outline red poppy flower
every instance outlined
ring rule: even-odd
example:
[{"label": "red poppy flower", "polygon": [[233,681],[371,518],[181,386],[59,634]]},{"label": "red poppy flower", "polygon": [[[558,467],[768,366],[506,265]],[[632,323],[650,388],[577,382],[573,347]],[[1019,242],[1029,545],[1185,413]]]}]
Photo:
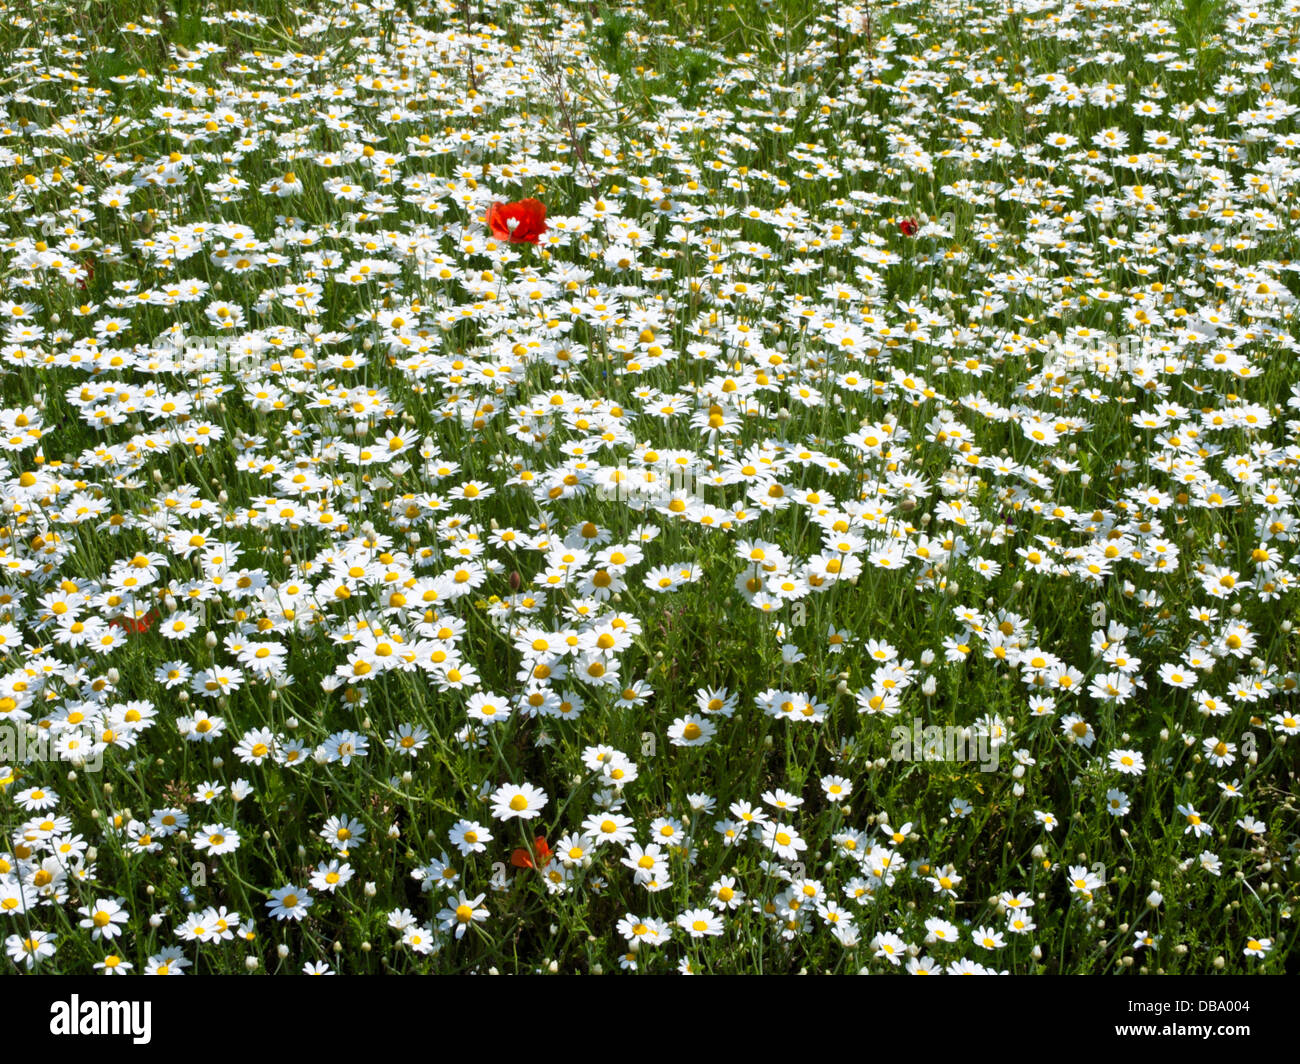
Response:
[{"label": "red poppy flower", "polygon": [[[539,836],[535,838],[531,854],[528,849],[520,848],[514,850],[511,857],[511,864],[516,867],[523,868],[544,867],[551,860],[552,852],[544,836]],[[536,864],[533,862],[536,857]]]},{"label": "red poppy flower", "polygon": [[85,271],[85,276],[77,281],[78,287],[83,291],[87,291],[89,281],[93,279],[95,272],[93,260],[89,258],[82,259],[82,265]]},{"label": "red poppy flower", "polygon": [[915,235],[919,230],[919,226],[917,222],[914,218],[907,218],[899,222],[898,226],[900,231],[904,236],[911,237]]},{"label": "red poppy flower", "polygon": [[108,622],[110,626],[118,626],[131,633],[136,634],[147,632],[160,616],[156,610],[152,610],[138,618],[123,616],[113,618]]},{"label": "red poppy flower", "polygon": [[488,209],[485,221],[495,238],[513,243],[526,242],[536,244],[540,235],[548,230],[545,222],[546,208],[539,200],[529,198],[513,203],[493,203]]}]

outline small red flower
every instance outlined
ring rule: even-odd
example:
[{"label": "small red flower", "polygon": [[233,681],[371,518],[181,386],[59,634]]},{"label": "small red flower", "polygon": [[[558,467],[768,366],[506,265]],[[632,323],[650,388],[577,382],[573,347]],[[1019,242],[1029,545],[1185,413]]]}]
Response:
[{"label": "small red flower", "polygon": [[549,862],[552,856],[552,852],[544,836],[537,836],[534,841],[531,854],[528,849],[520,848],[514,850],[511,857],[511,864],[516,867],[523,868],[545,867]]},{"label": "small red flower", "polygon": [[82,278],[78,279],[77,284],[81,291],[87,291],[89,282],[93,279],[95,272],[93,260],[89,258],[84,258],[82,264],[86,275]]},{"label": "small red flower", "polygon": [[541,234],[547,231],[545,205],[538,200],[529,198],[513,203],[493,203],[488,209],[485,220],[495,238],[513,243],[525,242],[536,244]]},{"label": "small red flower", "polygon": [[113,618],[108,622],[110,626],[117,626],[133,634],[147,633],[159,617],[158,611],[151,610],[139,618],[130,617],[125,615]]},{"label": "small red flower", "polygon": [[913,218],[902,219],[898,224],[899,231],[905,236],[912,237],[920,230],[917,221]]}]

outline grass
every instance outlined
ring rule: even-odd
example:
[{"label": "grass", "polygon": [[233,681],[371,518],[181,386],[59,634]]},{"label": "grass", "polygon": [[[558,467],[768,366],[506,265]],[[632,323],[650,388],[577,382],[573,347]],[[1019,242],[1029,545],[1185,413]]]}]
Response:
[{"label": "grass", "polygon": [[[1296,711],[1296,594],[1257,553],[1286,556],[1291,503],[1265,500],[1294,490],[1292,299],[1259,300],[1260,283],[1290,294],[1295,191],[1275,169],[1266,195],[1249,176],[1292,149],[1232,125],[1267,94],[1226,4],[1076,13],[1074,40],[1043,16],[983,5],[654,2],[645,5],[409,4],[351,7],[59,5],[7,13],[5,271],[11,323],[0,384],[11,447],[5,529],[6,698],[57,733],[89,705],[102,730],[123,732],[97,772],[0,756],[6,877],[52,860],[57,881],[13,926],[58,936],[41,970],[84,973],[111,954],[143,970],[180,945],[192,972],[293,971],[319,961],[349,972],[894,971],[898,957],[1019,972],[1282,972],[1295,963],[1295,747],[1278,721]],[[1210,312],[1223,318],[1223,364],[1174,360],[1048,375],[1047,355],[1081,330],[1172,341],[1175,322]],[[162,347],[169,328],[213,337],[224,305],[259,351],[160,373],[87,360],[90,338],[124,354]],[[685,457],[712,512],[597,494],[593,477],[610,466],[656,467],[648,452]],[[913,720],[1007,736],[994,773],[976,762],[893,760],[894,729]],[[613,844],[530,868],[511,860],[621,809],[641,846],[661,845],[650,890]],[[611,654],[553,660],[572,675],[542,682],[512,625],[627,643]],[[486,245],[485,204],[532,197],[545,202],[555,243]],[[61,592],[87,617],[154,616],[107,654],[77,644],[51,610]],[[542,689],[583,710],[468,727],[475,689],[510,702]],[[595,539],[645,551],[627,570],[587,558],[559,577],[557,547]],[[1078,670],[1047,711],[1034,712],[1031,658],[1043,652]],[[479,680],[458,690],[443,668],[387,670],[379,646],[447,655]],[[188,917],[221,906],[240,914],[241,937],[201,944],[176,934]],[[489,794],[525,781],[547,792],[540,819],[494,819]],[[733,818],[743,802],[790,826],[808,848],[783,855]],[[243,664],[240,684],[219,694],[157,676],[174,659],[195,672]],[[118,897],[131,918],[116,942],[94,937],[78,909]],[[797,589],[755,609],[759,544]],[[269,894],[291,884],[313,898],[301,920],[270,915]],[[803,567],[835,555],[862,573],[810,588]],[[1189,669],[1226,715],[1157,676],[1167,663]],[[69,830],[42,829],[30,788],[55,790]],[[195,846],[212,825],[240,833],[236,850],[208,858]],[[1087,687],[1140,658],[1131,698]],[[463,818],[495,836],[481,851],[459,854],[452,833]],[[726,933],[692,938],[686,912],[713,907]],[[1171,166],[1125,162],[1164,129]],[[635,947],[617,925],[628,916],[673,934]],[[259,680],[247,646],[278,645],[285,664]],[[1087,103],[1053,103],[1044,72],[1070,80]],[[1171,21],[1168,58],[1156,59],[1144,18]],[[717,730],[706,745],[673,745],[685,718]],[[204,287],[194,302],[133,298],[190,282]],[[597,572],[627,584],[605,600],[576,586]],[[50,839],[76,835],[95,852],[60,862]],[[658,564],[689,575],[665,592],[642,581]],[[307,888],[331,859],[348,865],[350,881]],[[258,190],[292,172],[303,187],[290,199]],[[334,816],[356,821],[364,838],[323,837]],[[111,715],[140,701],[155,712],[142,728]],[[1228,695],[1237,680],[1270,687],[1261,703]],[[733,713],[701,710],[716,687],[737,697]],[[186,831],[148,826],[173,807],[189,814]],[[1134,422],[1176,401],[1182,409],[1154,430]],[[279,756],[239,754],[265,728]],[[124,591],[132,568],[159,570],[145,591]],[[1127,776],[1109,757],[1136,750],[1146,769]],[[222,720],[210,741],[192,727],[200,708]],[[1018,895],[1036,927],[1006,930]],[[1167,570],[1149,567],[1157,542],[1178,549]],[[173,642],[164,628],[189,613],[195,631]],[[429,374],[407,360],[424,347],[437,362]],[[618,685],[577,669],[617,668]],[[327,749],[367,745],[346,764]]]}]

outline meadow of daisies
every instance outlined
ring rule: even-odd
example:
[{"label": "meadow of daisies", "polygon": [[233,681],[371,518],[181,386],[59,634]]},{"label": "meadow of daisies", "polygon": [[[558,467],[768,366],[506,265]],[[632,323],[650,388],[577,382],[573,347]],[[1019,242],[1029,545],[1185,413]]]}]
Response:
[{"label": "meadow of daisies", "polygon": [[1300,403],[1297,81],[1300,2],[1076,0],[663,0],[634,4],[421,0],[156,6],[5,3],[0,91],[0,312],[0,935],[9,972],[92,973],[1030,973],[1283,972],[1296,945]]}]

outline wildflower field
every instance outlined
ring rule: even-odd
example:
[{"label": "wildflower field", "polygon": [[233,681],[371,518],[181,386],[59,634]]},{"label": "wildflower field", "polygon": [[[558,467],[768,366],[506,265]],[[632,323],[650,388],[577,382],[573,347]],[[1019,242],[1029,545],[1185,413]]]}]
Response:
[{"label": "wildflower field", "polygon": [[507,0],[317,0],[307,5],[8,3],[0,30],[0,313],[0,964],[10,972],[123,973],[1280,973],[1296,965],[1300,531],[1300,194],[1300,0],[896,0],[654,0],[625,4]]}]

